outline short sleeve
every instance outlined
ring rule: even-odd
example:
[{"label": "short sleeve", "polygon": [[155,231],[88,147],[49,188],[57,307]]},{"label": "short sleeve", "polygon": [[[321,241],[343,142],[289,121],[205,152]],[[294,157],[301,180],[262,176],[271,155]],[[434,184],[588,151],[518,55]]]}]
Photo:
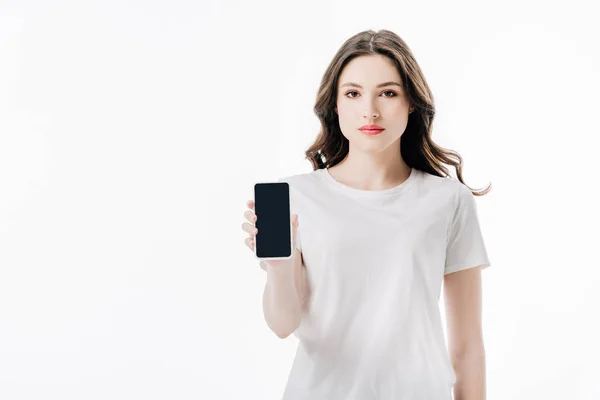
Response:
[{"label": "short sleeve", "polygon": [[484,241],[479,221],[476,201],[475,197],[468,187],[461,183],[458,191],[456,194],[456,207],[449,232],[446,248],[445,270],[443,275],[482,265],[482,269],[489,267],[491,265]]}]

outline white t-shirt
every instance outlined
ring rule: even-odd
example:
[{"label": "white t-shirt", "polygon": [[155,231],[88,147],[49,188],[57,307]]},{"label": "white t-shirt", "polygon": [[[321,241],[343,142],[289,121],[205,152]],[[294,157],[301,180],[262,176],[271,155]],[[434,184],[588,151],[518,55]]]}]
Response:
[{"label": "white t-shirt", "polygon": [[290,184],[291,212],[300,215],[296,247],[301,250],[310,294],[299,326],[294,333],[299,342],[282,400],[449,400],[456,377],[449,359],[444,336],[439,306],[441,286],[445,274],[481,265],[490,266],[479,223],[475,198],[468,188],[455,178],[443,178],[412,168],[409,178],[398,186],[387,190],[369,191],[352,188],[334,179],[326,168],[278,179]]}]

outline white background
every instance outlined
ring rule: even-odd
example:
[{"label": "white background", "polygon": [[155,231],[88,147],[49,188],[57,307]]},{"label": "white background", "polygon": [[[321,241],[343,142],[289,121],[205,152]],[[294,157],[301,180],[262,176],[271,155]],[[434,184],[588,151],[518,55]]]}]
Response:
[{"label": "white background", "polygon": [[600,61],[594,2],[505,1],[501,2],[461,1],[322,1],[314,2],[180,1],[40,1],[0,2],[0,400],[69,399],[280,399],[298,341],[293,335],[282,341],[269,330],[262,315],[262,296],[266,275],[244,242],[243,217],[254,183],[313,170],[303,153],[318,134],[319,124],[312,110],[322,73],[343,41],[362,29],[388,29],[398,33],[410,46],[433,92],[437,109],[433,137],[439,145],[459,152],[464,157],[464,180],[475,189],[493,184],[490,194],[477,198],[481,224],[492,266],[483,272],[483,316],[486,351],[488,399],[600,399],[599,248],[598,102]]}]

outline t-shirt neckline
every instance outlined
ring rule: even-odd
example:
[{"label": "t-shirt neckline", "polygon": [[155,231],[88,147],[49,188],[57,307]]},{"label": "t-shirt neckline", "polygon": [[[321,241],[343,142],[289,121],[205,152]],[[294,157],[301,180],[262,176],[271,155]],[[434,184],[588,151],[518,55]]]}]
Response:
[{"label": "t-shirt neckline", "polygon": [[364,190],[350,187],[336,180],[329,172],[329,168],[325,167],[325,168],[320,169],[320,173],[323,178],[328,184],[349,195],[371,198],[379,198],[397,194],[405,190],[413,184],[416,179],[416,176],[418,172],[414,167],[411,167],[409,177],[402,183],[392,188],[380,190]]}]

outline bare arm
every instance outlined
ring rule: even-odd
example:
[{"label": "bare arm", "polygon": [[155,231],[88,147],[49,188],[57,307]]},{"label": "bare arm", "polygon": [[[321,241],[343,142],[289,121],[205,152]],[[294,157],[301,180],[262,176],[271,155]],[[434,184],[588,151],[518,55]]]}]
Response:
[{"label": "bare arm", "polygon": [[298,249],[294,249],[293,265],[288,265],[272,266],[266,263],[267,280],[263,294],[263,309],[265,320],[272,331],[276,333],[278,337],[285,338],[295,331],[301,322],[301,315],[305,289],[304,273],[302,265],[302,257],[301,253]]},{"label": "bare arm", "polygon": [[[296,248],[296,242],[298,219],[296,214],[292,214],[292,239],[294,252],[291,260],[273,260],[260,262],[261,268],[267,272],[267,280],[263,294],[263,312],[266,321],[271,330],[281,338],[285,338],[295,331],[300,324],[307,286],[301,251]],[[258,230],[255,224],[257,217],[254,212],[254,201],[250,199],[247,203],[248,209],[244,214],[247,221],[242,224],[242,229],[250,235],[244,240],[248,248],[255,252],[255,240]]]},{"label": "bare arm", "polygon": [[481,269],[477,266],[445,275],[444,280],[445,303],[450,357],[457,378],[454,388],[454,400],[486,400],[485,361],[485,352],[483,340],[481,321]]}]

